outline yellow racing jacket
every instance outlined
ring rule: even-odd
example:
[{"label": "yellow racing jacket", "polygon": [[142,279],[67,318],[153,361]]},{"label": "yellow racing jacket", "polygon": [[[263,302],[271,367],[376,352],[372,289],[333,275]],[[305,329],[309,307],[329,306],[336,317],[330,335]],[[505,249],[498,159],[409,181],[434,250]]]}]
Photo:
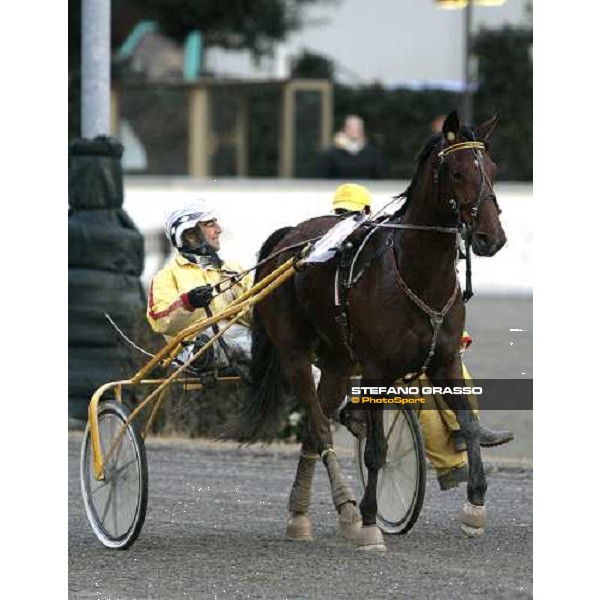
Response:
[{"label": "yellow racing jacket", "polygon": [[[205,309],[195,309],[190,305],[187,295],[194,287],[217,284],[232,275],[242,273],[242,268],[234,263],[224,263],[220,268],[210,265],[197,265],[178,254],[154,276],[149,289],[147,310],[146,315],[152,329],[168,338],[175,335],[185,328],[207,316]],[[238,297],[252,286],[252,276],[248,273],[240,282],[213,299],[209,307],[213,315],[225,309]],[[237,322],[250,326],[248,318],[244,317]],[[230,287],[227,282],[224,287]]]}]

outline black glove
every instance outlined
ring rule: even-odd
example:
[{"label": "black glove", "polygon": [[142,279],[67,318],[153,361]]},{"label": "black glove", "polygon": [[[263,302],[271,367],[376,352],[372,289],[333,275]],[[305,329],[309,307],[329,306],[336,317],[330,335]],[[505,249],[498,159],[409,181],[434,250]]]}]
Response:
[{"label": "black glove", "polygon": [[195,308],[204,308],[208,307],[213,297],[213,288],[209,285],[204,286],[200,286],[193,289],[188,293],[188,300],[190,304]]}]

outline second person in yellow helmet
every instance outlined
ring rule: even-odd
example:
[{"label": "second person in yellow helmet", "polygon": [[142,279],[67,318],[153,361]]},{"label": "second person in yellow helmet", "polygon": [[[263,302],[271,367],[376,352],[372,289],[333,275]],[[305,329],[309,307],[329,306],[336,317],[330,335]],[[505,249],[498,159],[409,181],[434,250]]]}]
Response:
[{"label": "second person in yellow helmet", "polygon": [[371,211],[371,197],[367,188],[361,185],[353,183],[347,183],[339,186],[334,193],[333,204],[334,213],[340,215],[358,212],[362,212],[369,215]]}]

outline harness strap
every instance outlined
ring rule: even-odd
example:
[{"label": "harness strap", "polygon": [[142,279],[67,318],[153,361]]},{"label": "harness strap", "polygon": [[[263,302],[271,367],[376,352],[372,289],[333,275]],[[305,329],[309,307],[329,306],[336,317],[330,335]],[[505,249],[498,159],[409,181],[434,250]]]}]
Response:
[{"label": "harness strap", "polygon": [[468,302],[473,295],[472,286],[472,280],[471,257],[471,231],[467,229],[466,236],[466,274],[465,272],[466,280],[466,286],[463,292],[463,300],[465,303]]},{"label": "harness strap", "polygon": [[455,278],[455,284],[453,292],[448,300],[440,311],[435,311],[413,292],[406,283],[401,276],[392,249],[388,248],[391,254],[397,280],[400,286],[409,299],[428,316],[432,329],[432,338],[428,354],[418,374],[404,382],[409,382],[415,379],[420,374],[425,374],[429,365],[430,361],[434,354],[437,343],[438,335],[446,315],[454,303],[459,289],[459,283],[458,278]]},{"label": "harness strap", "polygon": [[[390,235],[383,247],[378,250],[370,259],[368,259],[363,268],[357,273],[355,277],[348,282],[347,286],[350,288],[355,286],[375,260],[379,259],[388,249],[392,247],[393,243],[393,239]],[[352,266],[354,266],[354,262]]]},{"label": "harness strap", "polygon": [[345,347],[352,361],[357,362],[353,347],[353,336],[348,314],[348,291],[355,286],[373,262],[382,256],[388,248],[392,246],[393,240],[390,234],[384,246],[377,251],[365,264],[361,270],[354,277],[354,270],[358,257],[364,248],[367,241],[376,230],[368,232],[368,234],[352,257],[353,245],[344,247],[338,255],[338,263],[335,274],[334,301],[337,313],[335,319],[340,328],[340,333]]},{"label": "harness strap", "polygon": [[353,363],[356,359],[353,348],[352,333],[348,317],[348,268],[352,262],[352,256],[354,248],[351,242],[343,245],[340,251],[337,255],[337,263],[334,287],[335,292],[334,302],[336,309],[335,321],[339,327],[342,341]]},{"label": "harness strap", "polygon": [[467,149],[484,150],[486,145],[482,142],[474,141],[466,141],[454,144],[442,149],[438,154],[439,159],[442,161],[448,155],[457,151]]}]

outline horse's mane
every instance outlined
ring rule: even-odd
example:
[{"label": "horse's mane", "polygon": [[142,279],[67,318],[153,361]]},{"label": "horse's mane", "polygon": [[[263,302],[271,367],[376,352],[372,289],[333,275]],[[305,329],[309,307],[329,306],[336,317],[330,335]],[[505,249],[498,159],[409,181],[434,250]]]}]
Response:
[{"label": "horse's mane", "polygon": [[[423,172],[427,166],[429,158],[433,150],[439,143],[442,138],[442,133],[438,132],[430,136],[421,147],[415,159],[416,166],[414,174],[409,185],[406,190],[394,198],[405,198],[405,201],[400,208],[394,213],[393,218],[401,220],[408,208],[417,182],[422,178]],[[476,136],[472,127],[461,126],[460,134],[464,140],[471,141],[476,141]]]}]

